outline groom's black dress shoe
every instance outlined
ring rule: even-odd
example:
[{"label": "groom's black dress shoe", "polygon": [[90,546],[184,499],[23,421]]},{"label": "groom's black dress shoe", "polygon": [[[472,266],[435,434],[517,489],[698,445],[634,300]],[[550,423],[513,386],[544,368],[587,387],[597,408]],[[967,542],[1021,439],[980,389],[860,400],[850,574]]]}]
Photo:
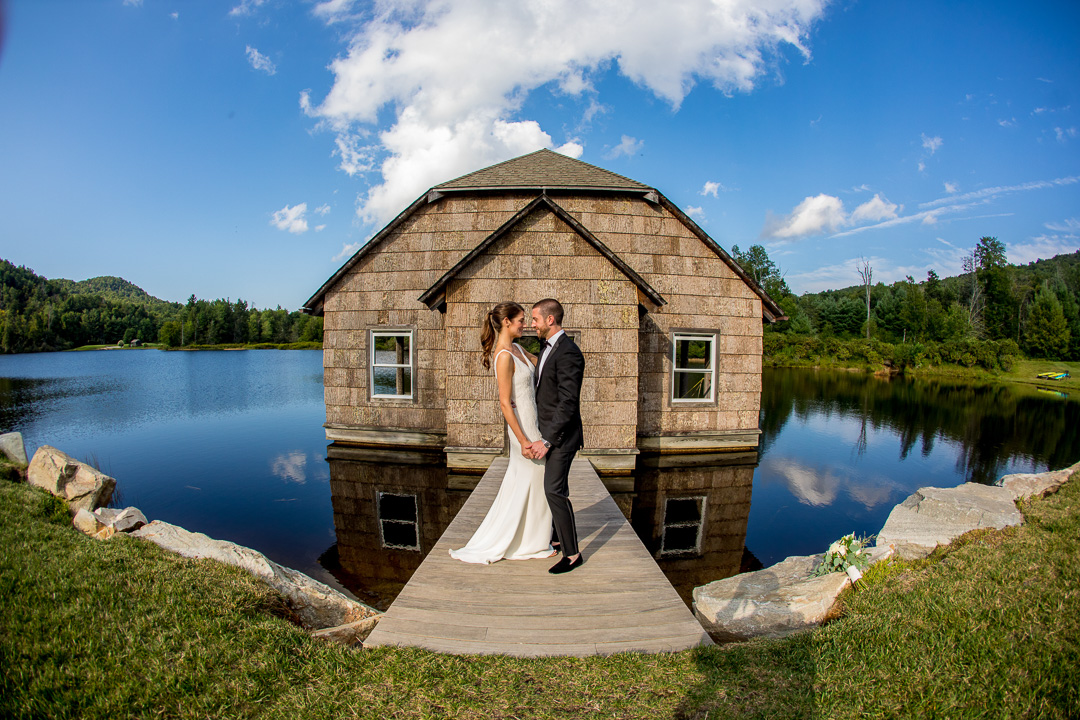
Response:
[{"label": "groom's black dress shoe", "polygon": [[576,560],[571,562],[565,555],[557,564],[549,568],[549,573],[556,574],[560,574],[568,572],[582,565],[584,561],[583,555],[579,554]]}]

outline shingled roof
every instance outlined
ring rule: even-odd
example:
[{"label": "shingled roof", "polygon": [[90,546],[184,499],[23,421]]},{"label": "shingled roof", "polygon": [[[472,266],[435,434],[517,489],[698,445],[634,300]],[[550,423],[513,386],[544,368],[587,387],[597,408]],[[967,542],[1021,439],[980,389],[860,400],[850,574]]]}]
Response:
[{"label": "shingled roof", "polygon": [[[500,191],[524,191],[539,192],[542,198],[550,190],[563,190],[635,195],[650,203],[663,207],[673,215],[719,257],[761,298],[763,318],[770,323],[785,318],[782,308],[741,268],[737,262],[688,216],[656,189],[620,175],[547,149],[543,149],[468,174],[434,187],[416,200],[353,255],[305,304],[303,311],[320,315],[324,296],[350,269],[388,237],[418,209],[449,194]],[[642,287],[648,285],[634,274],[628,276]],[[424,295],[430,300],[429,294],[438,292],[439,288],[433,286]],[[596,239],[593,246],[604,245]]]},{"label": "shingled roof", "polygon": [[576,159],[571,158],[548,149],[541,150],[506,161],[468,174],[434,187],[435,192],[473,191],[487,189],[579,189],[648,192],[654,189],[641,183]]}]

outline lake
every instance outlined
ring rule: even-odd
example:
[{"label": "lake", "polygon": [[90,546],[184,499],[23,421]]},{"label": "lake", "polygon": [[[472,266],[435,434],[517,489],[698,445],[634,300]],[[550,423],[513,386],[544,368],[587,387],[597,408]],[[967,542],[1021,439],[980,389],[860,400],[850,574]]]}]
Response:
[{"label": "lake", "polygon": [[[107,351],[0,356],[0,431],[22,431],[29,453],[46,443],[97,466],[118,480],[116,504],[137,506],[148,516],[260,550],[271,558],[385,608],[466,499],[473,478],[448,475],[438,456],[404,463],[393,456],[327,448],[323,430],[322,355],[320,351]],[[612,495],[685,599],[694,585],[781,560],[788,555],[817,553],[845,533],[871,534],[880,529],[893,505],[923,485],[954,486],[966,481],[991,482],[1002,474],[1061,468],[1080,459],[1080,403],[1050,389],[876,377],[854,372],[766,369],[763,377],[761,454],[707,459],[693,467],[671,467],[665,458],[641,458],[641,470]]]}]

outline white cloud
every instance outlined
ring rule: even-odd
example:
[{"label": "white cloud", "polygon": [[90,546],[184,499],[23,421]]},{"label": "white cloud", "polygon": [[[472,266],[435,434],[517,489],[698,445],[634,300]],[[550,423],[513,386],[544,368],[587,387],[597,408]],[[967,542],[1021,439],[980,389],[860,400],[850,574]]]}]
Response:
[{"label": "white cloud", "polygon": [[931,155],[935,153],[943,144],[943,140],[940,136],[930,137],[925,134],[921,134],[922,142],[922,147],[927,150],[928,150]]},{"label": "white cloud", "polygon": [[280,210],[273,212],[272,217],[271,224],[281,230],[296,234],[300,234],[308,231],[308,224],[305,218],[307,207],[306,203],[301,203],[295,206],[286,206]]},{"label": "white cloud", "polygon": [[314,227],[315,232],[320,232],[326,228],[326,224],[322,224]]},{"label": "white cloud", "polygon": [[229,13],[232,16],[242,16],[251,14],[258,8],[264,4],[268,0],[241,0],[240,4],[231,9]]},{"label": "white cloud", "polygon": [[963,194],[921,203],[919,207],[926,208],[952,203],[991,199],[1000,195],[1072,185],[1080,182],[1080,176],[1067,176],[1046,181],[1036,181],[1008,186],[995,186]]},{"label": "white cloud", "polygon": [[805,198],[790,214],[782,218],[776,218],[770,214],[766,219],[765,227],[762,232],[762,236],[782,239],[795,238],[831,231],[846,224],[847,219],[843,209],[843,203],[839,198],[823,194]]},{"label": "white cloud", "polygon": [[339,262],[351,256],[361,247],[362,243],[350,243],[343,244],[342,250],[332,258],[332,262]]},{"label": "white cloud", "polygon": [[687,206],[685,209],[685,213],[689,216],[693,218],[700,218],[704,216],[704,209],[700,207],[692,206]]},{"label": "white cloud", "polygon": [[1065,143],[1068,139],[1077,137],[1078,132],[1077,128],[1073,127],[1064,129],[1060,127],[1055,127],[1054,130],[1056,138],[1058,142]]},{"label": "white cloud", "polygon": [[281,453],[271,461],[271,470],[274,475],[285,481],[303,484],[307,481],[306,474],[307,454],[301,451],[294,451],[287,453]]},{"label": "white cloud", "polygon": [[948,194],[954,194],[959,191],[958,185],[954,183],[948,182],[944,182],[944,191]]},{"label": "white cloud", "polygon": [[997,123],[1002,127],[1006,128],[1017,127],[1017,122],[1015,117],[1011,119],[1000,119]]},{"label": "white cloud", "polygon": [[270,75],[276,74],[276,67],[272,61],[266,56],[260,53],[257,49],[250,46],[246,46],[246,54],[249,62],[254,69],[263,71]]},{"label": "white cloud", "polygon": [[1021,264],[1032,262],[1039,259],[1048,259],[1061,254],[1074,253],[1080,250],[1080,234],[1070,233],[1066,234],[1045,234],[1030,238],[1025,243],[1007,243],[1007,255],[1010,263]]},{"label": "white cloud", "polygon": [[705,196],[711,195],[716,199],[718,196],[718,192],[732,192],[737,190],[737,188],[729,187],[725,186],[723,183],[711,181],[706,181],[698,195]]},{"label": "white cloud", "polygon": [[355,16],[353,10],[356,0],[326,0],[319,3],[312,9],[312,14],[330,24],[351,19]]},{"label": "white cloud", "polygon": [[143,4],[143,0],[123,0],[123,5],[127,7],[141,7]]},{"label": "white cloud", "polygon": [[917,166],[918,166],[919,173],[925,171],[926,165],[924,161],[919,161]]},{"label": "white cloud", "polygon": [[853,186],[848,192],[854,193],[869,192],[871,188],[865,183],[858,186]]},{"label": "white cloud", "polygon": [[584,147],[579,142],[573,141],[568,141],[561,146],[553,148],[553,151],[575,159],[580,158],[584,151]]},{"label": "white cloud", "polygon": [[897,213],[898,205],[890,202],[879,194],[875,194],[873,198],[859,206],[853,212],[850,218],[850,222],[855,223],[863,221],[876,222],[897,217]]},{"label": "white cloud", "polygon": [[629,136],[622,134],[620,144],[611,149],[605,156],[607,159],[613,159],[624,155],[628,157],[635,156],[642,148],[645,142]]},{"label": "white cloud", "polygon": [[325,216],[331,211],[331,207],[327,204],[323,204],[312,211],[318,214],[321,216]]},{"label": "white cloud", "polygon": [[1075,218],[1070,218],[1060,223],[1046,223],[1045,227],[1050,230],[1057,232],[1080,234],[1080,221]]},{"label": "white cloud", "polygon": [[763,238],[792,239],[835,231],[841,228],[858,223],[888,221],[897,218],[898,205],[890,202],[880,194],[875,194],[873,198],[857,207],[850,215],[846,213],[841,199],[827,194],[821,194],[806,198],[786,216],[779,218],[768,214],[762,234]]},{"label": "white cloud", "polygon": [[[537,122],[519,115],[528,94],[541,88],[587,101],[586,122],[598,109],[595,79],[612,69],[676,108],[699,81],[709,83],[724,93],[749,92],[783,60],[782,49],[793,48],[808,59],[807,40],[811,26],[824,14],[825,0],[774,0],[766,5],[756,0],[690,0],[674,5],[646,0],[625,0],[617,6],[605,1],[553,0],[542,3],[492,3],[481,0],[383,0],[350,37],[347,51],[330,63],[335,83],[320,103],[301,96],[305,111],[334,133],[356,136],[358,126],[374,126],[388,110],[395,115],[391,126],[381,132],[369,161],[382,177],[358,203],[358,215],[368,222],[385,222],[428,186],[508,158],[555,144]],[[354,9],[353,3],[331,1],[318,4],[313,11],[329,22]],[[343,162],[342,168],[360,172],[365,163]],[[574,142],[562,146],[565,151],[581,148]]]},{"label": "white cloud", "polygon": [[179,12],[173,12],[171,13],[170,13],[169,17],[174,20],[178,20],[179,16]]}]

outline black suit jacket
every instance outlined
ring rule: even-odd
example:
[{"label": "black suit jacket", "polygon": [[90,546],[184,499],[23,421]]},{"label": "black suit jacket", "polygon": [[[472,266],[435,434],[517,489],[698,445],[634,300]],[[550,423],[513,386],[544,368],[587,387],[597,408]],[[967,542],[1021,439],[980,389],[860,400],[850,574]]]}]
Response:
[{"label": "black suit jacket", "polygon": [[580,350],[570,337],[564,333],[550,351],[538,380],[536,391],[538,426],[543,438],[556,447],[575,450],[583,447],[583,429],[580,411],[580,397],[584,368],[584,359]]}]

